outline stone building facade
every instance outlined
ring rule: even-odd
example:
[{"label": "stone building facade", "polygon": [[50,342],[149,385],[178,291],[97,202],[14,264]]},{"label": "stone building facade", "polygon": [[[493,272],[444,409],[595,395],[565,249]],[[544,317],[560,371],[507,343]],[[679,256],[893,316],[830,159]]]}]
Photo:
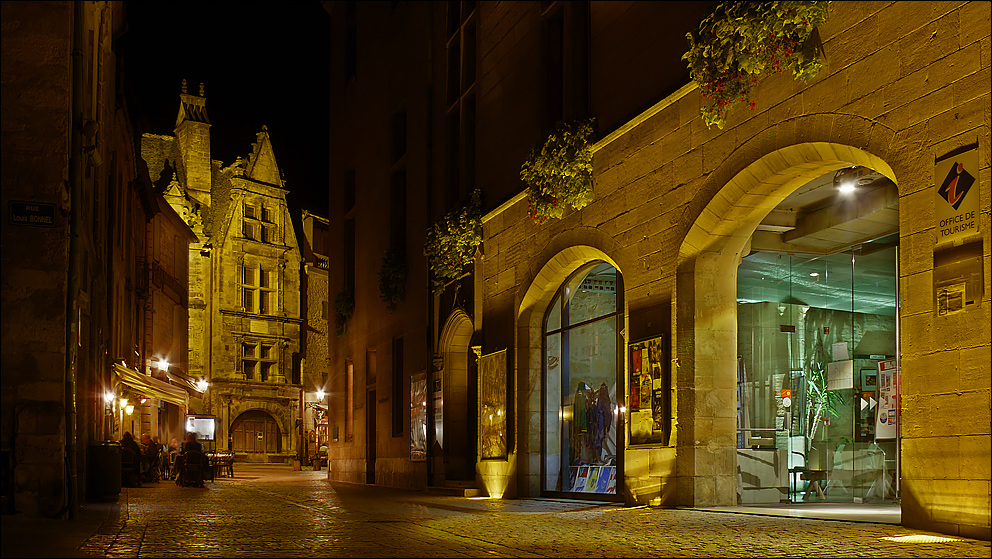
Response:
[{"label": "stone building facade", "polygon": [[[751,91],[756,108],[735,107],[723,129],[703,124],[701,92],[685,70],[686,32],[695,30],[716,3],[586,2],[450,2],[384,4],[332,3],[332,120],[338,124],[331,147],[331,224],[339,224],[342,241],[329,255],[345,273],[330,275],[330,293],[354,289],[354,310],[343,336],[331,339],[330,428],[343,434],[331,443],[331,478],[410,488],[441,485],[499,496],[565,496],[667,506],[714,506],[769,499],[899,502],[904,525],[988,539],[990,526],[989,305],[989,4],[979,2],[913,3],[830,3],[828,20],[817,29],[827,64],[808,84],[781,73],[768,76]],[[540,225],[531,219],[520,164],[559,122],[595,116],[592,203]],[[427,226],[465,202],[474,187],[483,192],[482,245],[469,273],[433,296],[420,249]],[[378,301],[373,279],[390,236],[380,224],[399,173],[406,192],[407,300],[391,315]],[[941,215],[958,178],[970,186],[970,229],[956,232]],[[834,393],[829,418],[819,414],[817,391]],[[403,359],[382,358],[397,338],[403,340]],[[836,187],[853,180],[857,198],[842,198]],[[487,409],[506,413],[506,423],[491,424]]]},{"label": "stone building facade", "polygon": [[303,243],[301,247],[302,259],[301,293],[306,311],[305,324],[301,340],[301,372],[303,383],[303,423],[301,434],[305,442],[301,450],[302,463],[311,462],[322,444],[327,443],[327,408],[326,404],[329,363],[327,356],[329,340],[331,311],[328,290],[329,261],[327,255],[327,249],[330,242],[329,223],[327,219],[303,209],[301,222]]},{"label": "stone building facade", "polygon": [[286,190],[267,129],[263,126],[246,159],[239,158],[228,166],[210,157],[210,125],[202,83],[198,94],[188,93],[184,82],[174,136],[145,134],[142,139],[142,155],[154,180],[165,189],[167,199],[200,239],[189,248],[189,374],[194,381],[206,381],[209,385],[194,412],[215,417],[216,425],[214,448],[234,450],[239,461],[291,461],[299,445],[297,420],[301,417],[300,337],[303,320],[300,291],[300,251],[286,200]]},{"label": "stone building facade", "polygon": [[[196,390],[181,379],[185,374],[187,280],[184,255],[194,234],[153,187],[138,152],[137,125],[128,110],[130,97],[121,71],[126,51],[120,36],[126,31],[123,2],[3,3],[3,88],[2,205],[9,214],[2,222],[2,426],[0,438],[4,514],[73,518],[81,501],[116,498],[121,485],[113,467],[120,449],[109,443],[127,431],[165,436],[181,433],[187,403]],[[173,360],[173,367],[161,372],[149,366],[163,357]]]}]

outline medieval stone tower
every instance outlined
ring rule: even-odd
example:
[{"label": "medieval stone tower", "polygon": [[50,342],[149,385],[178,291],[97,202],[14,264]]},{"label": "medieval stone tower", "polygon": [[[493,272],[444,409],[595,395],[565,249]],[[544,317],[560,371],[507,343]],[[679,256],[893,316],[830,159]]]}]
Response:
[{"label": "medieval stone tower", "polygon": [[192,411],[216,417],[215,449],[233,449],[239,460],[276,462],[289,461],[297,454],[299,439],[297,421],[301,416],[300,337],[303,320],[300,292],[300,251],[285,198],[287,192],[266,126],[257,134],[250,153],[230,164],[211,159],[210,128],[203,83],[199,87],[199,95],[188,94],[184,80],[174,136],[144,134],[141,151],[154,181],[162,188],[167,200],[199,236],[199,242],[191,245],[189,255],[189,372],[192,381],[206,380],[208,384],[199,402],[194,402]]}]

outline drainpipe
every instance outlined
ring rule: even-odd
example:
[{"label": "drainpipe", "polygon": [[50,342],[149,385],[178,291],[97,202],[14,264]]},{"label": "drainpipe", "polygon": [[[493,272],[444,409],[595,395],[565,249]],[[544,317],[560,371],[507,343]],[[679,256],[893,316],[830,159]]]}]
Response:
[{"label": "drainpipe", "polygon": [[[431,272],[428,264],[426,268],[426,311],[427,323],[425,328],[427,353],[427,368],[426,372],[427,382],[426,392],[427,404],[427,435],[425,439],[426,448],[427,476],[427,486],[432,485],[434,476],[433,465],[433,441],[436,437],[434,420],[433,359],[434,355],[433,340],[433,321],[434,296],[431,284]],[[433,45],[434,19],[433,8],[428,10],[429,30],[427,49],[427,88],[426,149],[427,153],[426,166],[426,215],[429,227],[432,223],[433,163]]]},{"label": "drainpipe", "polygon": [[82,254],[79,239],[79,231],[81,219],[82,168],[85,155],[82,150],[83,98],[83,22],[84,10],[82,1],[73,4],[72,86],[71,95],[71,112],[69,121],[71,134],[69,165],[69,199],[70,207],[66,317],[66,342],[65,405],[65,449],[67,476],[65,488],[67,493],[66,511],[70,520],[75,519],[78,512],[76,397],[79,334],[78,327],[78,295],[80,287],[79,271]]}]

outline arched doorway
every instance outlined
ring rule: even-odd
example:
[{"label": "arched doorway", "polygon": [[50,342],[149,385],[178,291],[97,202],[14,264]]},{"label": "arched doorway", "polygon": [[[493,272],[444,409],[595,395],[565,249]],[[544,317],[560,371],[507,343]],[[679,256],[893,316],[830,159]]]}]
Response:
[{"label": "arched doorway", "polygon": [[680,474],[678,500],[680,505],[694,506],[735,505],[739,490],[737,462],[738,324],[738,265],[750,252],[755,232],[761,222],[792,193],[824,176],[845,168],[860,167],[873,171],[895,183],[892,169],[878,157],[860,149],[838,144],[820,142],[788,146],[765,156],[735,175],[710,201],[690,228],[680,248],[677,275],[676,340],[679,386],[678,413],[680,417],[677,456]]},{"label": "arched doorway", "polygon": [[252,454],[271,454],[280,452],[280,434],[278,425],[274,418],[266,412],[261,410],[251,410],[243,413],[236,418],[231,428],[233,440],[233,450],[236,452]]},{"label": "arched doorway", "polygon": [[472,404],[474,400],[475,356],[471,355],[470,344],[474,330],[472,321],[466,313],[460,309],[453,312],[446,323],[441,336],[440,347],[443,360],[441,409],[441,422],[436,427],[437,442],[442,450],[443,478],[449,480],[471,481],[475,479],[476,446],[474,439],[475,408]]},{"label": "arched doorway", "polygon": [[[536,496],[557,492],[559,476],[548,472],[562,472],[560,442],[557,451],[546,451],[549,431],[553,448],[561,431],[561,426],[548,425],[545,418],[549,408],[547,401],[555,392],[546,388],[545,364],[548,360],[545,341],[546,333],[546,320],[556,300],[571,279],[576,279],[602,263],[616,270],[617,283],[620,284],[621,266],[608,254],[618,249],[614,241],[600,230],[580,227],[567,237],[563,236],[553,240],[530,273],[531,280],[524,283],[525,289],[521,294],[517,322],[516,384],[519,392],[528,396],[516,398],[514,416],[520,422],[511,431],[517,433],[514,444],[518,455],[516,462],[518,484],[509,494],[516,496]],[[624,495],[623,454],[622,441],[616,456],[615,494],[584,493],[564,491],[558,493],[561,497],[618,500]],[[622,287],[618,287],[617,311],[616,320],[621,336],[627,325],[626,304]],[[616,433],[625,433],[624,417],[621,413],[615,423]],[[624,359],[617,355],[618,372],[623,370]],[[618,402],[624,402],[625,389],[619,388]],[[581,239],[588,244],[573,244],[576,239]],[[563,403],[560,399],[553,409],[560,409]],[[622,350],[623,342],[618,340],[617,349]],[[563,476],[563,488],[569,483]],[[561,298],[556,303],[560,310]],[[557,465],[548,466],[550,460]],[[569,326],[581,326],[580,322]]]}]

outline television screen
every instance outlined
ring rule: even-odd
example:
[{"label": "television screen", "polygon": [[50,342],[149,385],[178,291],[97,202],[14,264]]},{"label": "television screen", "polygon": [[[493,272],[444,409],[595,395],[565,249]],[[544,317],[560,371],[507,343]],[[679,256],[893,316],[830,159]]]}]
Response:
[{"label": "television screen", "polygon": [[215,416],[201,415],[190,415],[186,417],[185,432],[193,432],[197,434],[197,441],[215,441]]}]

